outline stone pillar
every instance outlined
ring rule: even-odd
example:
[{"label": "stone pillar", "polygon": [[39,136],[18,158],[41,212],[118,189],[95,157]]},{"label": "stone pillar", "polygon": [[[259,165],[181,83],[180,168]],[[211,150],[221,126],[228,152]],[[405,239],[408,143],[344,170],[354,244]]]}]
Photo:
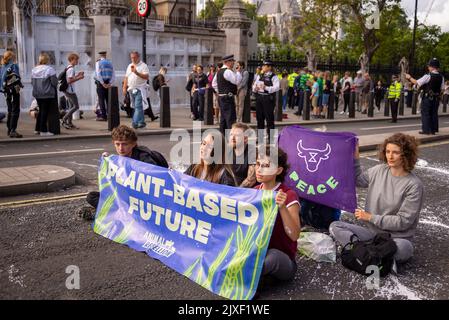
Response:
[{"label": "stone pillar", "polygon": [[14,25],[14,33],[17,43],[17,50],[16,54],[22,78],[27,79],[36,63],[34,39],[34,16],[36,12],[37,6],[36,0],[15,0],[13,5]]},{"label": "stone pillar", "polygon": [[100,0],[92,0],[87,3],[86,9],[88,16],[92,18],[95,26],[95,37],[94,42],[95,51],[92,56],[92,60],[96,60],[99,51],[107,51],[109,60],[111,59],[116,70],[124,70],[129,62],[128,51],[126,43],[127,25],[127,17],[129,13],[129,8],[126,0],[112,0],[108,1]]},{"label": "stone pillar", "polygon": [[234,54],[236,60],[247,61],[248,43],[248,34],[251,24],[251,20],[247,18],[245,8],[243,2],[240,0],[229,0],[223,8],[223,15],[219,18],[218,23],[219,28],[224,30],[226,35],[226,54]]}]

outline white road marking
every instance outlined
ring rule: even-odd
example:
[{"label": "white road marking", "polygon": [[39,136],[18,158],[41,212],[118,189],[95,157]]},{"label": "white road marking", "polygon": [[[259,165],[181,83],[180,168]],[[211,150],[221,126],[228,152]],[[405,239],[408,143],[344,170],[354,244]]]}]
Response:
[{"label": "white road marking", "polygon": [[105,150],[103,148],[99,149],[91,149],[71,150],[61,151],[47,152],[35,153],[21,154],[1,155],[0,154],[0,159],[9,158],[29,157],[36,156],[50,155],[65,154],[78,154],[85,153],[100,152]]},{"label": "white road marking", "polygon": [[359,129],[363,131],[371,130],[388,129],[404,127],[408,127],[421,126],[421,124],[411,124],[407,125],[396,125],[380,127],[363,128]]}]

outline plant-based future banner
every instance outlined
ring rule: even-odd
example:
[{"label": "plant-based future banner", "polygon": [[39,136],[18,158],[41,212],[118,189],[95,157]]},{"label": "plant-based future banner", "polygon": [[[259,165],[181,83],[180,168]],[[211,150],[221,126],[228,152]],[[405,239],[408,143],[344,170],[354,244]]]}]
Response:
[{"label": "plant-based future banner", "polygon": [[290,169],[284,183],[297,193],[299,197],[318,203],[350,212],[354,212],[356,208],[355,172],[354,167],[354,154],[357,142],[357,138],[355,134],[348,132],[321,132],[308,129],[296,125],[284,128],[279,136],[278,146],[287,153]]},{"label": "plant-based future banner", "polygon": [[278,209],[275,203],[275,192],[231,187],[207,182],[188,176],[176,171],[117,156],[102,158],[99,174],[100,199],[93,228],[95,232],[118,243],[124,244],[138,251],[144,251],[150,256],[160,261],[209,290],[223,297],[231,299],[251,299],[256,291]]}]

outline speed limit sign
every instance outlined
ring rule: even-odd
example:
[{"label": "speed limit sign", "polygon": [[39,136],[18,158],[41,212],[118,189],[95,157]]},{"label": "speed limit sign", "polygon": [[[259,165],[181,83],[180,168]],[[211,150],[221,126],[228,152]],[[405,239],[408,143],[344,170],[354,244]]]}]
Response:
[{"label": "speed limit sign", "polygon": [[148,17],[150,14],[151,8],[151,4],[150,0],[139,0],[137,4],[137,12],[139,16],[144,17]]}]

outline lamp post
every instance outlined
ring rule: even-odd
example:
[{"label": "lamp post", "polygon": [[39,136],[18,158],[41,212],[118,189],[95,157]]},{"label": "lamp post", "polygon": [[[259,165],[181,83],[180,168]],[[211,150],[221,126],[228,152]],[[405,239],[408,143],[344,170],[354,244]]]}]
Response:
[{"label": "lamp post", "polygon": [[417,20],[417,16],[418,0],[415,0],[415,4],[414,23],[413,30],[412,45],[412,49],[410,55],[410,70],[414,70],[415,50],[416,38]]}]

